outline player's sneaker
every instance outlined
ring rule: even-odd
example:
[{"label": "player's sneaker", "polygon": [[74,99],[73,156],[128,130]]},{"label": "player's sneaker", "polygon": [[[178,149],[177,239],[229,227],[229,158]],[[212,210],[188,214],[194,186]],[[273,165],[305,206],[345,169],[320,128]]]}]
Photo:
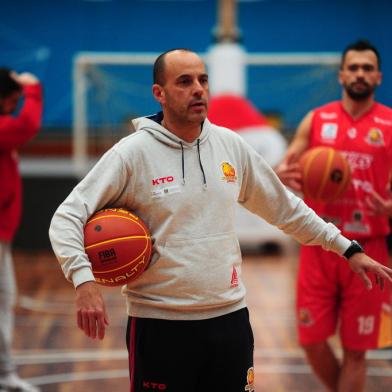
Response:
[{"label": "player's sneaker", "polygon": [[15,373],[10,373],[0,377],[0,392],[40,392],[40,389],[33,385],[22,379]]}]

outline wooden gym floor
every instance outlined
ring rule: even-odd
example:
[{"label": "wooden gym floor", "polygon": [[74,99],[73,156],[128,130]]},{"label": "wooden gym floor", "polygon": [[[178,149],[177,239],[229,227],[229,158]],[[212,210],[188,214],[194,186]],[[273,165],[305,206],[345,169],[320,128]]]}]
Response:
[{"label": "wooden gym floor", "polygon": [[[125,328],[126,320],[124,300],[118,288],[102,288],[110,318],[110,326],[103,341],[93,341],[84,336],[75,325],[73,288],[64,278],[57,262],[50,252],[29,253],[25,252],[14,252],[14,259],[19,288],[14,343],[15,355],[20,375],[40,387],[43,392],[88,392],[105,391],[120,392],[129,390],[127,363],[127,355],[125,347]],[[248,291],[247,297],[255,338],[255,382],[257,392],[310,391],[324,391],[310,371],[296,342],[294,315],[294,282],[297,254],[295,246],[290,255],[272,256],[249,255],[244,257],[243,275]],[[370,352],[368,356],[369,369],[366,392],[392,391],[392,349]]]}]

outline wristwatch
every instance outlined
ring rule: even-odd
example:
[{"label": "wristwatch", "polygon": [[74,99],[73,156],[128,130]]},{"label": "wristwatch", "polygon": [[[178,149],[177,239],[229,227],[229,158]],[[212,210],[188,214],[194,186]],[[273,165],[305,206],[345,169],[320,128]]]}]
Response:
[{"label": "wristwatch", "polygon": [[352,240],[350,245],[344,253],[343,256],[344,257],[347,259],[348,259],[353,255],[357,253],[364,253],[364,249],[363,248],[358,241],[354,240]]}]

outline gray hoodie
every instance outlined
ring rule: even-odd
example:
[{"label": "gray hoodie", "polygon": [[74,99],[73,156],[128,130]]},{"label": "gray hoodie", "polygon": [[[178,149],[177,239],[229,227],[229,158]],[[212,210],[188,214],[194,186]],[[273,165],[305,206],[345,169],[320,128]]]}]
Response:
[{"label": "gray hoodie", "polygon": [[151,231],[153,242],[153,254],[149,268],[133,282],[123,287],[123,293],[127,298],[129,316],[185,320],[212,318],[229,313],[245,306],[245,290],[241,277],[241,255],[234,224],[235,205],[238,201],[246,208],[282,230],[303,244],[318,245],[342,255],[351,242],[341,235],[336,227],[318,217],[302,200],[286,189],[266,162],[233,131],[213,125],[206,118],[199,138],[191,143],[185,142],[158,124],[160,117],[134,119],[136,132],[124,138],[106,153],[59,207],[53,217],[50,228],[51,243],[65,275],[76,286],[94,279],[83,245],[83,227],[92,213],[105,207],[121,207],[132,211],[143,219]]}]

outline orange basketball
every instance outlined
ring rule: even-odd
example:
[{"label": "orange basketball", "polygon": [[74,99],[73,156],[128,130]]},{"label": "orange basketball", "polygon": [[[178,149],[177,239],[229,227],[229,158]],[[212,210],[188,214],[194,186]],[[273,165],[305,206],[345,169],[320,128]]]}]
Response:
[{"label": "orange basketball", "polygon": [[303,192],[305,197],[318,202],[330,202],[340,197],[347,189],[350,183],[351,177],[350,167],[345,157],[339,152],[330,147],[321,146],[312,148],[306,151],[300,158],[300,165],[302,174]]},{"label": "orange basketball", "polygon": [[84,229],[84,240],[85,250],[92,265],[92,270],[97,283],[106,286],[119,286],[130,282],[136,279],[147,267],[150,260],[152,247],[150,234],[148,229],[144,222],[138,217],[132,213],[124,209],[105,209],[97,212],[88,220]]}]

